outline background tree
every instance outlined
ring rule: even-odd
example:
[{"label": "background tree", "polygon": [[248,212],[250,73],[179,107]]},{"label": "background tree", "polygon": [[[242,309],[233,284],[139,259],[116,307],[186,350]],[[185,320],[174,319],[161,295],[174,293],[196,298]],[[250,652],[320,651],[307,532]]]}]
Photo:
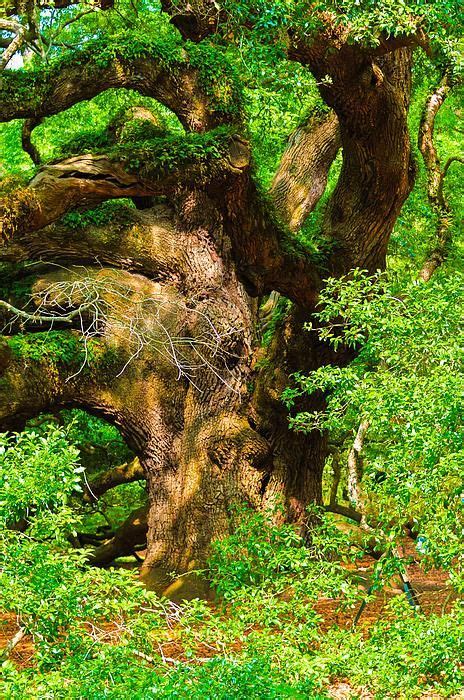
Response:
[{"label": "background tree", "polygon": [[[2,72],[0,118],[5,122],[23,118],[23,143],[35,162],[44,161],[26,184],[6,182],[0,238],[7,283],[2,305],[8,336],[1,343],[0,418],[4,427],[20,428],[26,419],[41,412],[79,406],[117,425],[145,472],[149,496],[147,569],[187,571],[203,561],[211,540],[228,532],[233,502],[245,500],[258,510],[282,501],[284,519],[304,525],[307,504],[322,501],[322,474],[327,451],[325,432],[291,433],[281,395],[294,372],[347,363],[357,351],[346,344],[334,348],[314,334],[306,338],[301,327],[313,314],[326,278],[340,278],[358,267],[372,273],[384,267],[390,234],[413,184],[415,172],[408,125],[413,51],[425,51],[440,64],[452,61],[453,35],[460,32],[459,6],[452,3],[412,4],[400,13],[394,3],[329,3],[318,9],[305,3],[168,3],[86,8],[73,4],[51,13],[42,7],[6,9],[21,28],[3,27],[8,36],[20,37],[25,67]],[[274,80],[298,79],[312,97],[312,111],[291,135],[272,182],[263,178],[253,139],[253,88],[266,100],[265,83],[272,71]],[[101,129],[79,134],[51,156],[31,150],[34,127],[76,105],[114,88],[136,91]],[[278,291],[283,317],[267,347],[260,346],[259,299]],[[329,170],[341,146],[339,178],[316,217],[308,219],[324,192]],[[301,397],[295,411],[323,411],[325,398],[320,392]],[[123,198],[130,201],[108,206],[100,203]],[[316,83],[323,102],[313,99]],[[254,66],[247,70],[246,51]]]}]

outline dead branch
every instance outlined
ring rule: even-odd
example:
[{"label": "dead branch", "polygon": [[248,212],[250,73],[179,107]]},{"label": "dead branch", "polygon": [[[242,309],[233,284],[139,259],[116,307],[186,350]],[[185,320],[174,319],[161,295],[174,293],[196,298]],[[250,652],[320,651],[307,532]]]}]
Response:
[{"label": "dead branch", "polygon": [[24,637],[26,634],[26,628],[20,627],[18,631],[8,642],[6,646],[0,653],[0,659],[7,659],[11,653]]}]

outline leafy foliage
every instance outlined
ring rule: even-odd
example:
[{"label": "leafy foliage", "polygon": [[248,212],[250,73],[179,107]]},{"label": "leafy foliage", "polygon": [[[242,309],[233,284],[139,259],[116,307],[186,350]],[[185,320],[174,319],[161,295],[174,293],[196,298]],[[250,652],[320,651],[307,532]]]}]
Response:
[{"label": "leafy foliage", "polygon": [[290,406],[299,394],[321,390],[327,395],[327,410],[321,413],[297,413],[291,420],[292,428],[299,430],[330,430],[333,434],[352,435],[362,418],[370,423],[366,447],[363,484],[371,499],[372,516],[378,521],[379,532],[389,539],[400,537],[405,520],[410,519],[417,533],[427,542],[425,552],[428,563],[454,569],[457,577],[461,566],[463,463],[463,437],[461,429],[461,412],[464,384],[462,369],[462,276],[438,274],[428,285],[412,283],[400,294],[394,292],[385,276],[369,277],[356,270],[350,279],[330,280],[321,298],[321,308],[317,315],[318,328],[308,327],[309,332],[317,332],[322,339],[337,347],[343,345],[359,348],[357,358],[345,368],[325,366],[307,376],[296,375],[296,387],[287,389],[284,398]]}]

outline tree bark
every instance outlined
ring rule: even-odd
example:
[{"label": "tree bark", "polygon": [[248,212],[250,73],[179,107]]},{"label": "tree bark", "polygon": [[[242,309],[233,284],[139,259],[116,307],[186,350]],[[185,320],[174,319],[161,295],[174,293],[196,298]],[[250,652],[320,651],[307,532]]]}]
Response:
[{"label": "tree bark", "polygon": [[434,244],[423,263],[418,275],[420,280],[428,282],[438,267],[444,263],[451,237],[452,212],[444,192],[444,183],[449,168],[454,161],[464,163],[464,158],[455,157],[448,160],[442,170],[442,167],[434,141],[434,128],[437,115],[453,87],[446,71],[439,84],[428,98],[423,111],[419,128],[418,145],[427,173],[427,194],[429,202],[438,219]]},{"label": "tree bark", "polygon": [[293,230],[298,230],[316,205],[326,188],[329,170],[341,145],[337,116],[332,112],[312,116],[306,124],[296,129],[291,136],[272,184],[271,191],[272,198],[282,219]]},{"label": "tree bark", "polygon": [[[211,540],[226,535],[233,524],[235,505],[244,501],[257,510],[282,506],[279,517],[306,527],[308,504],[322,502],[322,475],[327,449],[327,435],[290,432],[281,394],[296,371],[309,372],[327,363],[345,363],[353,356],[345,350],[336,353],[302,330],[315,308],[324,276],[348,274],[356,266],[372,271],[384,265],[388,237],[413,183],[407,117],[410,83],[410,50],[393,44],[371,51],[321,35],[312,44],[292,36],[290,54],[310,69],[320,84],[321,95],[333,112],[299,129],[290,141],[269,197],[263,197],[253,179],[249,144],[241,133],[240,118],[219,110],[185,50],[179,63],[169,69],[150,55],[131,62],[119,54],[95,75],[95,65],[69,62],[33,80],[46,83],[21,102],[16,99],[32,79],[29,73],[7,76],[13,97],[1,107],[0,119],[47,117],[110,87],[129,87],[157,99],[176,113],[187,131],[202,132],[227,122],[231,131],[209,134],[208,148],[198,148],[187,133],[178,151],[192,155],[167,169],[157,143],[136,168],[115,152],[75,156],[42,167],[29,186],[5,198],[0,260],[38,260],[64,263],[62,268],[46,267],[34,281],[26,319],[16,319],[28,332],[23,340],[12,338],[0,345],[0,427],[18,426],[32,415],[58,407],[79,406],[100,415],[118,427],[139,460],[146,478],[149,499],[148,546],[143,573],[165,586],[172,571],[188,572],[204,565]],[[71,230],[58,220],[69,210],[88,207],[110,198],[160,196],[164,203],[130,213],[111,235],[111,225]],[[321,234],[331,243],[330,253],[320,265],[293,233],[320,198],[340,142],[344,151],[341,176],[328,202]],[[277,291],[293,303],[267,349],[259,346],[257,297]],[[57,322],[77,307],[80,326],[62,334],[63,347],[72,351],[52,353],[34,326],[34,315],[57,313]],[[325,397],[318,395],[303,400],[297,410],[322,410]],[[214,7],[208,3],[213,19],[192,32],[195,40],[214,28]],[[109,545],[99,560],[110,562],[117,550]]]},{"label": "tree bark", "polygon": [[138,458],[134,458],[133,460],[108,470],[85,485],[84,501],[91,502],[97,501],[99,497],[111,489],[123,484],[130,483],[145,479],[145,473]]}]

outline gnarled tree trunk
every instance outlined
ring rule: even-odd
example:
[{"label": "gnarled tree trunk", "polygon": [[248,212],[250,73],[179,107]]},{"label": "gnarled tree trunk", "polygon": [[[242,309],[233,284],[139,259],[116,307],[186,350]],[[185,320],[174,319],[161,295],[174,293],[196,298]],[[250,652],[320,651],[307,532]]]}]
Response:
[{"label": "gnarled tree trunk", "polygon": [[[17,427],[29,416],[61,406],[80,406],[116,424],[140,461],[146,477],[149,497],[148,548],[144,569],[166,584],[166,572],[185,572],[203,566],[211,540],[230,532],[235,504],[245,501],[258,510],[283,503],[283,517],[305,528],[305,510],[310,502],[321,502],[322,474],[327,447],[325,435],[290,433],[281,394],[295,371],[309,372],[325,363],[345,363],[351,358],[345,350],[336,354],[302,329],[313,313],[324,276],[348,274],[355,266],[373,271],[384,265],[388,238],[413,180],[407,122],[410,82],[410,50],[383,42],[377,50],[350,45],[338,24],[336,29],[324,27],[312,42],[291,35],[289,55],[309,68],[321,85],[321,95],[333,112],[312,119],[291,137],[270,194],[276,204],[261,196],[252,178],[249,147],[237,111],[230,118],[215,106],[186,53],[181,63],[167,68],[148,55],[132,61],[118,55],[101,71],[69,63],[50,72],[41,99],[9,100],[0,111],[2,120],[21,117],[38,120],[111,87],[130,87],[159,100],[175,112],[188,132],[183,140],[190,150],[167,169],[157,165],[161,137],[136,168],[114,147],[111,154],[79,155],[43,167],[27,187],[4,198],[0,259],[11,262],[39,259],[45,263],[32,284],[32,299],[24,315],[13,318],[14,295],[1,310],[12,332],[27,328],[27,344],[21,345],[10,339],[0,347],[0,424]],[[321,233],[331,245],[324,264],[316,264],[294,233],[324,192],[329,168],[341,144],[344,158],[339,181],[328,203]],[[143,209],[126,211],[124,219],[107,226],[89,226],[78,231],[68,229],[59,219],[69,210],[120,197],[132,197]],[[290,299],[293,306],[267,349],[260,347],[257,297],[275,291]],[[52,315],[71,356],[58,349],[55,355],[45,348],[40,331]],[[208,149],[199,151],[191,134],[210,130]],[[208,29],[186,32],[195,41],[217,25],[207,22]],[[323,407],[323,396],[314,396],[305,408]],[[229,120],[230,132],[212,130]],[[17,88],[14,74],[7,79],[12,92]],[[72,309],[81,309],[77,317],[63,318]],[[46,264],[60,261],[59,271]],[[163,204],[149,199],[162,195]],[[194,9],[183,18],[189,24]]]}]

